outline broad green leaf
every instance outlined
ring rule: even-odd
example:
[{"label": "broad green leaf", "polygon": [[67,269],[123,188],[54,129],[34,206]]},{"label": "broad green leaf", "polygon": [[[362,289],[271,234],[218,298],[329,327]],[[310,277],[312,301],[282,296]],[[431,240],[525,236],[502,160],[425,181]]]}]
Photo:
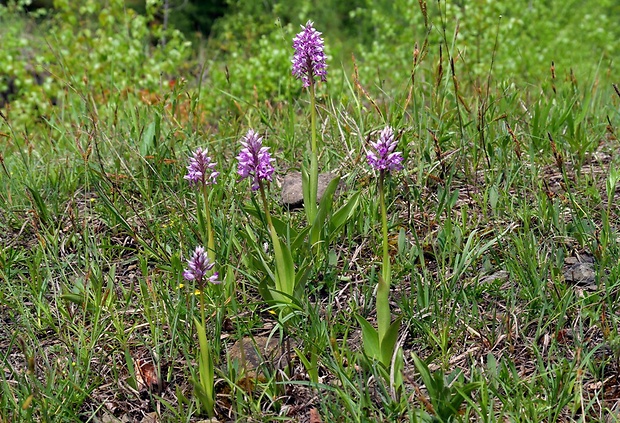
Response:
[{"label": "broad green leaf", "polygon": [[428,367],[426,363],[419,358],[416,354],[412,352],[411,356],[414,362],[415,366],[418,371],[427,390],[431,399],[436,398],[438,393],[435,390],[435,382]]},{"label": "broad green leaf", "polygon": [[260,270],[269,276],[269,278],[275,282],[276,276],[272,271],[270,265],[266,262],[262,248],[258,243],[255,236],[253,229],[249,224],[246,224],[245,227],[248,238],[247,238],[250,242],[256,253],[255,255],[245,255],[244,259],[251,262],[252,267]]},{"label": "broad green leaf", "polygon": [[291,250],[293,251],[297,251],[301,248],[304,243],[306,237],[311,228],[310,226],[305,226],[301,231],[297,233],[297,235],[293,240],[291,244]]},{"label": "broad green leaf", "polygon": [[144,156],[148,155],[152,150],[155,144],[155,140],[156,122],[151,122],[146,128],[143,133],[139,150],[141,155]]},{"label": "broad green leaf", "polygon": [[276,264],[276,276],[275,280],[276,286],[276,290],[288,295],[293,296],[296,278],[295,277],[295,268],[290,249],[285,243],[280,240],[273,227],[270,231],[273,245]]},{"label": "broad green leaf", "polygon": [[334,213],[330,219],[330,236],[333,236],[353,215],[355,211],[359,204],[360,196],[360,192],[357,192],[340,208]]},{"label": "broad green leaf", "polygon": [[127,221],[119,212],[116,207],[109,198],[103,188],[99,184],[95,184],[95,187],[100,200],[102,201],[104,205],[114,216],[123,229],[131,233],[134,238],[137,238],[135,232],[133,228]]},{"label": "broad green leaf", "polygon": [[386,332],[384,336],[380,341],[381,345],[381,361],[388,369],[390,366],[394,349],[396,345],[401,322],[402,318],[400,316],[392,323]]},{"label": "broad green leaf", "polygon": [[306,264],[301,266],[297,269],[296,276],[295,287],[293,296],[297,299],[303,298],[304,294],[307,280],[311,270],[312,270],[310,265]]},{"label": "broad green leaf", "polygon": [[404,383],[403,376],[404,364],[404,360],[402,348],[399,348],[399,350],[396,354],[395,359],[393,363],[391,363],[391,367],[390,371],[394,374],[393,382],[394,380],[394,386],[399,394],[402,390],[403,384]]},{"label": "broad green leaf", "polygon": [[321,240],[321,234],[325,225],[325,221],[332,208],[333,200],[333,196],[337,188],[340,181],[340,177],[335,177],[328,185],[323,195],[315,218],[310,232],[310,239],[311,245],[314,245]]},{"label": "broad green leaf", "polygon": [[373,326],[365,319],[359,315],[355,315],[356,318],[360,325],[362,330],[362,335],[365,354],[376,360],[380,360],[381,356],[381,351],[379,341],[379,337],[377,332]]},{"label": "broad green leaf", "polygon": [[80,306],[87,311],[93,313],[97,312],[97,306],[93,302],[93,300],[89,297],[87,293],[80,294],[72,293],[65,293],[60,296],[61,299],[68,301]]},{"label": "broad green leaf", "polygon": [[199,371],[200,381],[199,385],[201,389],[201,401],[205,410],[211,418],[214,414],[214,406],[215,402],[214,393],[214,367],[210,352],[210,347],[207,341],[205,330],[198,319],[194,318],[199,342]]},{"label": "broad green leaf", "polygon": [[301,172],[302,180],[302,190],[304,202],[304,208],[309,225],[313,222],[316,214],[316,199],[312,199],[311,188],[311,179],[308,170],[305,166],[302,166]]},{"label": "broad green leaf", "polygon": [[380,341],[385,336],[391,324],[391,315],[389,301],[390,277],[389,262],[383,264],[383,272],[387,278],[387,279],[380,274],[378,277],[379,279],[376,296],[377,327],[378,334]]},{"label": "broad green leaf", "polygon": [[[295,239],[299,236],[299,233],[287,223],[275,216],[271,216],[272,223],[277,232],[282,238],[286,238]],[[263,212],[251,207],[247,207],[243,209],[246,213],[260,220],[264,219],[263,218]]]},{"label": "broad green leaf", "polygon": [[263,278],[259,281],[258,285],[258,289],[259,293],[266,302],[269,303],[274,301],[274,298],[271,292],[270,286],[269,286],[268,282],[268,278]]},{"label": "broad green leaf", "polygon": [[158,250],[153,246],[153,242],[148,242],[136,233],[134,229],[119,212],[116,207],[109,198],[107,194],[99,184],[94,184],[100,199],[105,207],[113,214],[123,228],[128,231],[131,235],[145,250],[150,252],[155,257],[165,262],[169,261],[168,253]]},{"label": "broad green leaf", "polygon": [[311,353],[311,358],[309,361],[302,352],[298,348],[294,348],[296,355],[302,363],[307,372],[312,383],[318,383],[318,375],[317,356],[316,351],[313,351],[317,348],[314,347]]}]

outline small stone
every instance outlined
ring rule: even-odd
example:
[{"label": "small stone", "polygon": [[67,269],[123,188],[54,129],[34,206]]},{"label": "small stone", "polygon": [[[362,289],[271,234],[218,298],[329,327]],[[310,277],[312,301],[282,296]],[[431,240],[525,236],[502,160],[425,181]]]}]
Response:
[{"label": "small stone", "polygon": [[238,360],[239,366],[243,370],[245,377],[254,378],[258,376],[260,366],[265,363],[272,363],[274,367],[278,367],[278,361],[283,355],[279,340],[275,338],[261,337],[243,337],[234,343],[227,351],[228,360]]},{"label": "small stone", "polygon": [[565,268],[564,272],[564,277],[567,282],[569,282],[581,285],[593,285],[595,282],[595,272],[593,263],[575,263]]},{"label": "small stone", "polygon": [[504,281],[508,280],[509,276],[508,272],[504,270],[500,270],[492,274],[484,276],[483,277],[479,279],[479,283],[482,284],[490,284],[495,282],[499,280]]},{"label": "small stone", "polygon": [[[300,172],[290,172],[284,176],[282,183],[282,205],[291,209],[299,208],[303,206],[303,199],[302,178]],[[321,200],[329,183],[337,176],[331,172],[326,172],[318,174],[317,198],[317,202]]]}]

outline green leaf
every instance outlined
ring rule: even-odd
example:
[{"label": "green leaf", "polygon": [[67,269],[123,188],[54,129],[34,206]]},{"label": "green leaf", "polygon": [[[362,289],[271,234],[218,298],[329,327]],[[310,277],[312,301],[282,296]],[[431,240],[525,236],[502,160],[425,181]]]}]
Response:
[{"label": "green leaf", "polygon": [[199,367],[200,383],[198,384],[200,387],[199,392],[202,404],[209,416],[213,418],[214,412],[214,370],[213,361],[210,352],[210,347],[207,341],[205,330],[198,319],[194,318],[199,342]]},{"label": "green leaf", "polygon": [[153,135],[154,144],[155,148],[158,148],[158,140],[160,139],[161,135],[161,115],[158,113],[155,114],[154,131],[154,137]]},{"label": "green leaf", "polygon": [[360,196],[360,192],[357,192],[340,208],[333,214],[330,220],[330,236],[332,236],[349,220],[350,220],[359,204]]},{"label": "green leaf", "polygon": [[295,277],[295,268],[291,252],[287,244],[280,240],[273,227],[270,231],[272,239],[276,264],[276,271],[275,280],[276,290],[281,292],[287,295],[292,296],[294,292],[296,278]]},{"label": "green leaf", "polygon": [[73,303],[79,306],[87,311],[94,314],[97,310],[97,308],[93,301],[85,291],[83,294],[69,293],[62,294],[60,297],[62,299]]},{"label": "green leaf", "polygon": [[377,327],[378,333],[380,340],[384,338],[391,324],[391,314],[389,301],[390,279],[391,279],[390,272],[390,264],[389,261],[383,264],[382,274],[383,272],[387,279],[379,273],[378,280],[378,284],[376,296]]},{"label": "green leaf", "polygon": [[403,353],[402,348],[400,348],[396,355],[391,370],[394,374],[394,387],[396,388],[397,392],[401,393],[404,381],[403,379],[404,361]]},{"label": "green leaf", "polygon": [[302,190],[304,202],[304,208],[306,215],[309,224],[314,221],[314,217],[316,213],[316,204],[313,202],[317,199],[312,200],[311,196],[310,175],[309,176],[308,169],[303,165],[301,170],[302,182]]},{"label": "green leaf", "polygon": [[297,236],[293,238],[293,240],[291,244],[291,250],[294,251],[298,251],[302,246],[305,240],[306,236],[310,230],[312,228],[309,226],[305,226],[304,229],[299,232],[298,232]]},{"label": "green leaf", "polygon": [[362,330],[362,334],[364,349],[366,355],[376,360],[381,360],[381,352],[378,333],[374,327],[365,319],[359,315],[355,315],[356,318],[360,325]]},{"label": "green leaf", "polygon": [[125,361],[129,373],[129,377],[127,380],[128,384],[134,389],[138,390],[139,389],[137,381],[134,363],[133,359],[127,347],[124,347],[124,354]]},{"label": "green leaf", "polygon": [[66,301],[68,301],[80,306],[84,306],[84,305],[87,301],[87,300],[84,294],[65,293],[67,294],[61,294],[60,298]]},{"label": "green leaf", "polygon": [[308,374],[309,378],[312,383],[318,383],[318,369],[316,361],[317,361],[317,355],[315,350],[314,352],[315,347],[311,353],[311,360],[308,360],[304,354],[298,349],[294,348],[296,355],[302,363]]},{"label": "green leaf", "polygon": [[480,388],[481,384],[480,382],[472,382],[465,384],[457,383],[452,386],[451,391],[456,392],[452,396],[450,400],[449,407],[455,415],[457,414],[461,406],[466,398],[470,397],[471,393],[476,389]]},{"label": "green leaf", "polygon": [[146,156],[152,150],[155,143],[155,137],[156,123],[152,121],[146,128],[143,133],[139,149],[142,156]]},{"label": "green leaf", "polygon": [[274,300],[271,290],[271,289],[268,283],[268,278],[262,278],[258,285],[258,289],[259,293],[262,297],[267,303],[273,302]]},{"label": "green leaf", "polygon": [[325,221],[332,208],[333,202],[333,196],[337,188],[340,181],[340,177],[335,177],[328,185],[320,202],[319,207],[310,232],[310,242],[313,246],[321,240],[321,234],[325,225]]},{"label": "green leaf", "polygon": [[153,241],[147,241],[136,233],[133,227],[128,222],[119,212],[117,208],[110,199],[104,189],[100,184],[94,184],[95,188],[98,194],[98,198],[102,201],[103,205],[114,215],[121,227],[128,231],[135,241],[139,243],[145,250],[149,252],[155,257],[165,262],[169,261],[168,255],[164,251],[155,249]]},{"label": "green leaf", "polygon": [[115,205],[111,201],[101,185],[99,184],[95,184],[95,187],[100,200],[102,200],[104,206],[112,213],[115,218],[122,228],[129,232],[136,238],[135,232],[133,228],[127,221],[119,212]]},{"label": "green leaf", "polygon": [[[271,216],[272,222],[273,225],[279,235],[284,238],[290,237],[290,239],[296,239],[300,234],[293,228],[288,224],[282,220],[274,216]],[[255,208],[249,207],[243,209],[246,213],[260,220],[263,220],[263,213]]]},{"label": "green leaf", "polygon": [[435,382],[428,367],[426,363],[419,358],[416,354],[412,352],[411,356],[414,362],[415,366],[418,371],[427,390],[431,399],[438,397],[435,388]]},{"label": "green leaf", "polygon": [[381,347],[381,361],[388,369],[390,366],[395,346],[397,342],[400,325],[402,320],[401,316],[392,323],[386,332],[384,336],[380,341]]},{"label": "green leaf", "polygon": [[271,280],[275,283],[276,275],[272,272],[271,268],[264,258],[264,253],[262,247],[258,242],[255,236],[254,231],[250,224],[246,224],[245,227],[247,235],[247,239],[254,249],[257,255],[244,255],[244,261],[250,261],[251,267],[259,270],[268,275]]},{"label": "green leaf", "polygon": [[306,283],[311,270],[311,265],[306,264],[302,266],[300,266],[297,270],[294,293],[294,298],[298,299],[302,298],[305,292]]},{"label": "green leaf", "polygon": [[26,187],[32,196],[32,200],[35,206],[37,211],[37,215],[41,223],[41,224],[45,225],[49,222],[50,218],[49,217],[49,213],[46,205],[38,190],[26,185]]}]

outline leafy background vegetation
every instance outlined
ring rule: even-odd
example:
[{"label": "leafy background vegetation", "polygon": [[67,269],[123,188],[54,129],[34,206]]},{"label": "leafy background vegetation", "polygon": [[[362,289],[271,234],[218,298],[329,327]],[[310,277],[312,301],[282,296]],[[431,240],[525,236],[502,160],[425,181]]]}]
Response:
[{"label": "leafy background vegetation", "polygon": [[[620,95],[617,75],[620,4],[616,1],[337,1],[228,2],[205,14],[198,2],[174,9],[167,27],[162,24],[163,2],[53,1],[53,9],[24,9],[30,1],[6,2],[0,8],[0,281],[0,421],[148,421],[197,421],[206,418],[194,390],[198,345],[192,320],[198,313],[198,298],[181,277],[186,259],[205,236],[196,213],[198,200],[183,178],[191,150],[208,146],[222,175],[210,198],[222,286],[207,292],[208,333],[215,359],[216,418],[220,420],[401,421],[500,421],[617,420],[619,339],[618,132]],[[238,184],[235,159],[240,137],[251,127],[265,134],[281,175],[300,166],[310,134],[306,93],[291,75],[292,38],[309,18],[324,35],[329,67],[328,83],[318,85],[320,166],[343,177],[334,209],[356,198],[360,201],[343,226],[322,248],[324,260],[312,262],[299,312],[285,320],[265,303],[259,291],[270,261],[269,236],[246,184]],[[403,382],[399,389],[382,366],[365,357],[356,314],[373,321],[380,259],[380,223],[375,178],[365,162],[366,142],[388,123],[400,132],[406,170],[386,181],[392,266],[392,313],[402,318]],[[258,346],[271,336],[291,363],[285,367],[266,357],[254,378],[243,378],[243,366],[232,357],[237,340],[253,338]],[[296,232],[304,230],[301,216],[280,207],[277,182],[269,189],[273,215]],[[292,257],[300,267],[308,251],[301,247]]]}]

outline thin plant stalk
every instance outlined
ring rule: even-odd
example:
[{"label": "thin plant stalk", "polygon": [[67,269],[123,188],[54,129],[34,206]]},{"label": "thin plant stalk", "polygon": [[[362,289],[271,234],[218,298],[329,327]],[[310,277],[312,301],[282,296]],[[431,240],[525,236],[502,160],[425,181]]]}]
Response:
[{"label": "thin plant stalk", "polygon": [[[259,189],[263,206],[265,212],[265,216],[270,235],[274,248],[278,248],[276,244],[280,242],[275,228],[272,222],[271,214],[270,214],[268,201],[266,195],[263,182],[259,180]],[[276,286],[276,290],[282,290],[282,286]],[[279,279],[280,278],[276,278],[276,284]]]},{"label": "thin plant stalk", "polygon": [[389,303],[389,294],[391,278],[391,274],[388,239],[387,212],[386,208],[384,190],[384,171],[380,173],[378,184],[381,216],[382,228],[382,241],[383,255],[382,270],[377,289],[376,305],[377,307],[377,325],[379,341],[383,340],[384,336],[391,324],[391,315]]},{"label": "thin plant stalk", "polygon": [[206,184],[201,187],[204,203],[205,217],[207,229],[207,255],[210,261],[213,263],[215,262],[215,247],[214,236],[211,219],[210,212],[208,193],[208,188]]},{"label": "thin plant stalk", "polygon": [[311,146],[310,169],[309,179],[310,187],[310,199],[307,209],[306,207],[309,224],[313,223],[317,213],[317,204],[316,206],[318,187],[318,152],[317,141],[316,118],[316,106],[315,85],[314,78],[311,78],[309,90],[310,94],[311,114]]},{"label": "thin plant stalk", "polygon": [[[198,370],[199,376],[198,381],[194,381],[195,391],[201,405],[210,417],[213,417],[215,413],[214,408],[215,404],[214,387],[214,367],[212,350],[207,339],[206,330],[205,295],[204,291],[208,282],[215,284],[220,284],[217,280],[218,272],[211,272],[216,263],[210,261],[203,247],[197,247],[192,257],[188,262],[188,268],[184,271],[183,275],[186,280],[195,282],[196,296],[199,296],[199,305],[200,319],[194,318],[194,322],[199,343],[198,356]],[[212,276],[207,276],[210,272]]]},{"label": "thin plant stalk", "polygon": [[[316,120],[315,77],[326,83],[327,67],[324,50],[324,42],[320,32],[316,31],[311,20],[302,26],[302,31],[296,35],[293,41],[293,47],[295,51],[292,62],[292,74],[298,79],[302,79],[304,88],[309,88],[311,108],[311,145],[310,168],[309,175],[306,168],[304,168],[305,179],[304,188],[304,206],[309,225],[314,223],[318,212],[318,208],[316,203],[318,187],[318,158]],[[312,244],[317,240],[311,240]]]},{"label": "thin plant stalk", "polygon": [[259,190],[263,204],[263,205],[265,212],[265,216],[270,233],[276,234],[275,233],[275,229],[273,225],[270,213],[267,199],[264,187],[262,180],[259,180],[258,185],[259,183]]},{"label": "thin plant stalk", "polygon": [[273,224],[265,191],[263,182],[259,179],[258,184],[266,219],[276,258],[276,267],[275,288],[277,292],[273,294],[276,301],[288,303],[291,300],[279,293],[285,293],[289,295],[293,295],[293,286],[290,285],[291,281],[286,279],[287,277],[291,277],[286,270],[286,263],[284,263],[283,259],[278,259],[281,255],[282,246],[276,230]]}]

